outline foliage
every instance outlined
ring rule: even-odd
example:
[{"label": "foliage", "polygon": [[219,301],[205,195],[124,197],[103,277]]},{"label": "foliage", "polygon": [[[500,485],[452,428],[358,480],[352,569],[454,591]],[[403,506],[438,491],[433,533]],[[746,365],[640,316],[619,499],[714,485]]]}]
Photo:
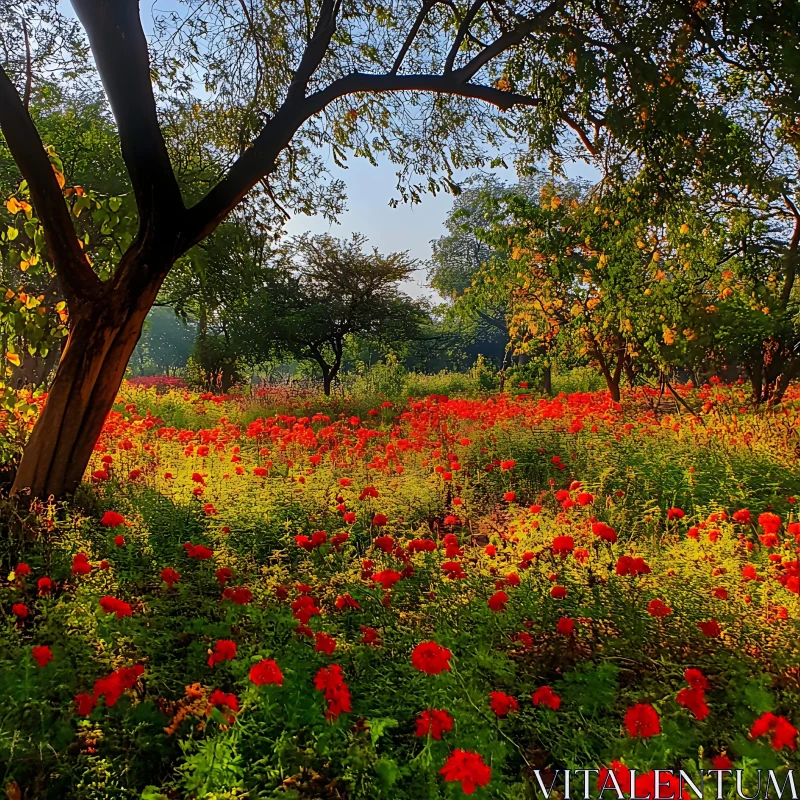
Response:
[{"label": "foliage", "polygon": [[326,394],[342,365],[346,341],[353,336],[389,346],[419,337],[427,316],[422,304],[414,301],[400,290],[399,284],[411,275],[416,265],[405,252],[382,256],[376,249],[365,251],[366,238],[355,233],[350,240],[337,240],[327,235],[298,237],[290,240],[277,251],[275,262],[267,269],[262,281],[232,312],[231,330],[240,353],[257,363],[283,353],[299,361],[313,361],[320,367]]}]

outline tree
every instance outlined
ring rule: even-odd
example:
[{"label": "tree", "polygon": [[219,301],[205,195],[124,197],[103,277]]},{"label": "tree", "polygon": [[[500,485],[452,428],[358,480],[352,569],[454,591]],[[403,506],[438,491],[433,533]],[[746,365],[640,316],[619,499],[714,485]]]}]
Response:
[{"label": "tree", "polygon": [[424,307],[400,291],[399,284],[413,273],[417,263],[405,253],[380,254],[377,249],[365,250],[366,237],[355,233],[350,240],[338,240],[327,235],[298,237],[291,240],[281,249],[263,284],[240,304],[238,316],[231,322],[232,334],[239,350],[256,362],[278,355],[287,355],[298,361],[312,361],[322,373],[324,391],[327,396],[342,366],[345,346],[349,337],[359,337],[384,346],[394,346],[422,335],[422,326],[429,320]]},{"label": "tree", "polygon": [[[479,0],[466,4],[403,0],[390,6],[327,0],[313,4],[296,0],[231,3],[214,0],[158,21],[164,47],[151,59],[135,0],[72,0],[113,112],[136,203],[139,230],[108,279],[99,278],[82,251],[53,170],[25,102],[32,61],[18,58],[23,48],[9,50],[0,73],[0,129],[27,185],[70,313],[70,332],[46,403],[19,465],[13,491],[60,495],[78,484],[158,290],[175,261],[208,236],[257,185],[274,194],[270,177],[283,177],[289,186],[308,145],[330,144],[339,160],[350,150],[371,159],[381,149],[412,173],[427,175],[429,189],[449,183],[452,168],[482,162],[481,143],[503,131],[528,136],[535,152],[557,149],[564,127],[571,129],[591,153],[598,153],[604,130],[627,149],[647,136],[651,148],[665,141],[675,150],[676,135],[691,119],[694,136],[707,116],[692,87],[708,72],[708,52],[700,34],[729,35],[727,8],[708,7],[703,18],[694,4],[647,2],[630,9],[622,2],[606,10],[587,0],[501,3]],[[185,204],[159,120],[159,105],[169,106],[168,96],[153,93],[155,84],[188,97],[193,86],[202,85],[219,124],[216,142],[225,165],[214,187],[190,207]],[[748,15],[737,11],[729,43],[736,56],[748,59],[764,72],[759,53],[749,57]],[[27,0],[22,9],[46,7],[49,13],[35,16],[34,41],[44,41],[53,24],[56,0]],[[20,15],[3,16],[0,40],[19,38]],[[783,58],[761,23],[756,32],[769,58]],[[509,115],[475,113],[478,100],[490,104]],[[792,30],[771,4],[765,3],[767,18]],[[403,194],[415,199],[425,187],[406,180]],[[648,127],[657,119],[660,126],[655,142]],[[760,0],[752,0],[747,11],[760,14]]]}]

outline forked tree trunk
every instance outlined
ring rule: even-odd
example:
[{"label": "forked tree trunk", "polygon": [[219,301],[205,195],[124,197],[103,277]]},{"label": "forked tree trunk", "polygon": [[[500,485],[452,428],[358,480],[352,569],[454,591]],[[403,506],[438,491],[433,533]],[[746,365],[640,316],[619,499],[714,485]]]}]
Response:
[{"label": "forked tree trunk", "polygon": [[35,497],[61,496],[73,492],[80,483],[108,413],[112,408],[129,359],[140,337],[143,323],[157,292],[156,288],[138,297],[134,303],[125,303],[108,293],[106,301],[95,303],[73,320],[69,336],[43,409],[23,454],[12,489],[13,494],[28,492]]}]

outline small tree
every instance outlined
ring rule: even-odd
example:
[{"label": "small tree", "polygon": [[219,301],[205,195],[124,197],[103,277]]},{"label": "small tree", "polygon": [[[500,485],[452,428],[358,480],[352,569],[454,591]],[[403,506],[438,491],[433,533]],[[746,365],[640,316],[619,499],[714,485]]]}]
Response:
[{"label": "small tree", "polygon": [[254,360],[268,359],[277,353],[287,355],[299,361],[313,361],[321,370],[325,395],[329,394],[342,365],[347,337],[357,336],[390,346],[417,337],[427,318],[424,307],[400,291],[399,284],[413,273],[417,263],[405,252],[382,255],[375,249],[365,251],[366,237],[355,233],[350,240],[339,240],[327,235],[299,237],[291,240],[280,252],[263,285],[241,304],[232,327],[238,346]]}]

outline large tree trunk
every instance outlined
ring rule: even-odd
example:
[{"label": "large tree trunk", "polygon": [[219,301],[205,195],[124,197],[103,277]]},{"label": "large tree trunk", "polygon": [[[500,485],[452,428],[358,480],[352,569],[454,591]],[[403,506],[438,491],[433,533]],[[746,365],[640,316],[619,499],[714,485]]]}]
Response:
[{"label": "large tree trunk", "polygon": [[35,497],[61,496],[74,491],[80,483],[107,415],[112,407],[129,359],[140,336],[143,323],[157,291],[157,287],[136,299],[134,305],[124,305],[109,294],[107,300],[89,307],[73,321],[68,340],[43,409],[25,449],[11,492],[17,494],[28,491]]}]

